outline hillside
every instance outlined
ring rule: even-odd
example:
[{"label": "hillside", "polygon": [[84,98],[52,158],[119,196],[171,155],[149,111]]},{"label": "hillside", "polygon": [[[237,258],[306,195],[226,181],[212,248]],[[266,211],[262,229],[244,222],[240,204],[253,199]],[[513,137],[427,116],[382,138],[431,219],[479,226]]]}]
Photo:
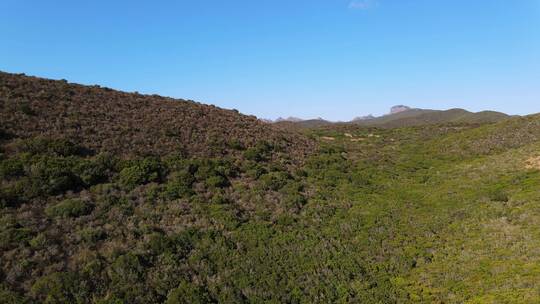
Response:
[{"label": "hillside", "polygon": [[537,283],[540,279],[540,115],[513,117],[492,123],[493,113],[469,114],[463,110],[437,111],[408,110],[393,114],[420,125],[385,128],[352,124],[330,124],[293,133],[237,113],[187,101],[126,93],[18,75],[1,74],[0,187],[0,303],[459,303],[540,303]]},{"label": "hillside", "polygon": [[334,123],[321,119],[309,119],[311,120],[291,121],[283,121],[275,122],[272,124],[283,129],[294,129],[298,130],[305,129],[317,128],[334,124]]},{"label": "hillside", "polygon": [[86,86],[60,81],[4,73],[0,72],[0,118],[4,132],[20,138],[39,136],[68,139],[97,152],[107,151],[122,154],[143,155],[147,154],[164,155],[173,152],[182,152],[191,155],[223,155],[234,151],[236,147],[250,147],[261,141],[278,144],[285,154],[298,158],[312,150],[313,144],[299,136],[267,125],[253,117],[240,114],[236,111],[223,109],[190,101],[168,98],[155,95],[143,95],[136,93],[127,93],[97,86]]},{"label": "hillside", "polygon": [[475,113],[460,109],[439,110],[419,109],[410,108],[405,106],[396,106],[391,109],[389,114],[377,117],[370,116],[356,118],[349,122],[332,122],[321,119],[313,120],[287,121],[281,121],[273,123],[285,129],[294,129],[298,130],[305,129],[310,129],[333,125],[351,124],[368,127],[391,128],[418,126],[434,124],[446,124],[453,123],[478,124],[495,123],[511,117],[506,114],[493,111],[484,111]]},{"label": "hillside", "polygon": [[474,113],[461,109],[453,109],[441,111],[437,110],[410,109],[407,110],[365,121],[358,121],[353,123],[365,126],[374,126],[388,128],[415,126],[430,124],[445,123],[491,123],[500,121],[510,117],[509,116],[500,112],[488,111]]}]

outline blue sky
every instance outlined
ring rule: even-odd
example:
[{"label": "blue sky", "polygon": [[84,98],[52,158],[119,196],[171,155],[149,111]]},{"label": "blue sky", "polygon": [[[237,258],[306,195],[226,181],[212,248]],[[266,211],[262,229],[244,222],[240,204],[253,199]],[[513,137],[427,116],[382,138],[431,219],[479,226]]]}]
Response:
[{"label": "blue sky", "polygon": [[416,107],[442,109],[460,107],[475,111],[489,109],[515,114],[540,112],[540,0],[258,0],[130,1],[1,0],[0,5],[0,70],[72,81],[87,84],[97,84],[127,91],[136,91],[196,100],[267,118],[282,116],[319,117],[335,120],[347,120],[360,115],[386,113],[393,104],[404,104]]}]

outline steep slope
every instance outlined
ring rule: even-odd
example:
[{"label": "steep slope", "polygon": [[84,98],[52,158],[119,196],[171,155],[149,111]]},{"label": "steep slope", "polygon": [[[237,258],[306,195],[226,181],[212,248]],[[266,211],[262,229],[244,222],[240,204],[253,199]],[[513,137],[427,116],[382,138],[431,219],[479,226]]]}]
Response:
[{"label": "steep slope", "polygon": [[4,73],[0,73],[0,115],[1,127],[4,132],[23,138],[35,136],[56,137],[66,138],[95,151],[106,151],[124,154],[148,154],[165,155],[172,152],[182,152],[192,155],[222,155],[234,151],[233,146],[251,147],[261,140],[280,146],[284,152],[295,157],[300,157],[314,148],[311,142],[300,136],[262,123],[254,117],[242,115],[233,110],[226,110],[194,102],[163,97],[121,92],[97,86],[86,86],[59,81]]}]

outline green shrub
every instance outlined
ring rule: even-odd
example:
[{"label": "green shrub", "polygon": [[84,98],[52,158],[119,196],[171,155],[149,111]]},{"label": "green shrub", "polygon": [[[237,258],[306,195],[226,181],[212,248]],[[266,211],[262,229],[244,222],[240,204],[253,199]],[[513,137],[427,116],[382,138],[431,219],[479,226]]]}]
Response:
[{"label": "green shrub", "polygon": [[77,274],[69,272],[58,272],[39,278],[34,284],[31,289],[32,296],[42,303],[50,304],[71,303],[85,303],[89,297],[89,293],[87,289],[86,284],[82,284]]},{"label": "green shrub", "polygon": [[502,189],[500,188],[495,188],[497,189],[490,190],[489,194],[488,192],[489,198],[490,200],[496,202],[507,202],[509,201],[509,197],[507,193]]},{"label": "green shrub", "polygon": [[264,190],[272,190],[276,191],[284,187],[289,182],[290,176],[288,173],[284,172],[271,172],[264,175],[259,179]]},{"label": "green shrub", "polygon": [[206,182],[206,185],[212,188],[223,188],[229,186],[230,184],[229,180],[225,177],[221,175],[215,175],[207,178],[205,182]]},{"label": "green shrub", "polygon": [[149,240],[147,244],[146,243],[147,248],[151,253],[153,255],[159,255],[165,252],[173,252],[175,246],[173,242],[165,235],[160,233],[153,233],[149,238]]},{"label": "green shrub", "polygon": [[81,154],[84,150],[79,146],[68,140],[64,139],[54,139],[38,137],[35,138],[24,140],[18,144],[18,148],[19,152],[24,152],[29,153],[33,155],[44,154],[50,154],[63,157],[77,155]]},{"label": "green shrub", "polygon": [[197,161],[197,169],[194,175],[199,181],[203,181],[213,176],[234,177],[237,175],[237,170],[234,166],[230,161],[222,160],[205,159]]},{"label": "green shrub", "polygon": [[26,115],[32,116],[36,115],[36,114],[27,102],[24,102],[19,105],[19,107],[20,111]]},{"label": "green shrub", "polygon": [[100,154],[92,160],[87,160],[81,161],[78,165],[75,170],[77,174],[86,187],[92,186],[97,184],[104,183],[108,182],[112,177],[116,171],[117,159],[109,154]]},{"label": "green shrub", "polygon": [[169,181],[166,183],[164,191],[164,197],[168,199],[176,199],[190,196],[195,192],[191,189],[195,179],[192,174],[187,171],[181,171],[179,172],[175,172],[169,177]]},{"label": "green shrub", "polygon": [[120,172],[120,183],[129,190],[133,189],[137,186],[151,182],[158,181],[161,179],[162,172],[162,168],[161,164],[159,160],[155,158],[146,158],[140,161],[137,161],[132,165],[125,168]]},{"label": "green shrub", "polygon": [[131,253],[127,253],[116,258],[114,262],[110,266],[108,270],[108,274],[110,279],[112,283],[117,289],[121,293],[125,293],[131,288],[130,284],[136,283],[142,281],[144,276],[145,270],[140,257],[136,255]]},{"label": "green shrub", "polygon": [[211,299],[205,289],[190,282],[182,281],[177,288],[170,291],[167,297],[166,304],[197,304],[210,303]]},{"label": "green shrub", "polygon": [[16,223],[17,224],[7,226],[2,228],[2,231],[0,231],[0,249],[15,248],[21,244],[27,243],[31,238],[31,230],[20,225]]},{"label": "green shrub", "polygon": [[0,285],[0,303],[7,304],[20,304],[29,302],[27,301],[20,295],[13,291],[12,291],[7,287],[1,284]]},{"label": "green shrub", "polygon": [[39,234],[30,240],[29,243],[32,248],[40,248],[44,247],[47,243],[47,239],[45,235],[46,234],[40,233]]},{"label": "green shrub", "polygon": [[109,295],[102,299],[98,300],[97,300],[96,304],[125,304],[126,302],[114,296]]},{"label": "green shrub", "polygon": [[0,163],[0,178],[5,179],[9,179],[22,176],[24,175],[24,161],[18,158],[10,158],[8,159],[2,160]]},{"label": "green shrub", "polygon": [[23,196],[25,190],[24,187],[27,183],[23,181],[19,181],[14,183],[7,185],[3,187],[0,186],[0,208],[11,207],[16,207],[20,203]]},{"label": "green shrub", "polygon": [[73,171],[74,166],[76,166],[76,159],[70,158],[42,157],[30,167],[29,178],[27,181],[28,184],[25,190],[25,195],[29,198],[44,195],[54,195],[62,193],[68,190],[75,190],[83,185],[80,179]]},{"label": "green shrub", "polygon": [[97,243],[99,241],[105,239],[107,235],[105,231],[100,227],[89,227],[83,229],[78,233],[82,241],[88,244],[93,245]]},{"label": "green shrub", "polygon": [[239,150],[238,151],[246,149],[245,148],[244,146],[239,140],[235,139],[233,140],[231,140],[228,144],[229,147],[235,150]]},{"label": "green shrub", "polygon": [[267,161],[270,157],[270,155],[273,149],[272,145],[266,142],[261,142],[256,145],[256,146],[249,148],[244,152],[244,156],[246,159],[258,162],[263,161]]},{"label": "green shrub", "polygon": [[268,173],[268,170],[262,165],[256,162],[251,161],[247,161],[245,166],[244,169],[249,177],[253,178],[254,179],[258,179],[264,174]]},{"label": "green shrub", "polygon": [[70,217],[77,217],[88,214],[93,210],[92,206],[86,202],[82,201],[78,199],[67,199],[55,205],[47,207],[45,210],[46,215],[50,217],[61,217],[65,218]]},{"label": "green shrub", "polygon": [[211,201],[213,205],[214,204],[225,204],[229,203],[229,199],[226,196],[219,192],[216,192],[212,197]]}]

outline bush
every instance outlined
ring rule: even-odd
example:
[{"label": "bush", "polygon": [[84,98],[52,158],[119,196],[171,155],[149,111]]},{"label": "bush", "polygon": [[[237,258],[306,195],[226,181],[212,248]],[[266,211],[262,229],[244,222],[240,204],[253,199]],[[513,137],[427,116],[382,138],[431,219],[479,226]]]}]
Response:
[{"label": "bush", "polygon": [[24,244],[30,240],[31,236],[31,230],[27,228],[23,227],[19,224],[15,224],[4,228],[0,232],[0,249],[15,248],[21,244]]},{"label": "bush", "polygon": [[82,241],[88,244],[93,245],[97,243],[99,241],[105,239],[107,235],[105,231],[100,227],[95,228],[91,227],[90,227],[82,229],[79,233],[78,233]]},{"label": "bush", "polygon": [[26,303],[28,302],[23,299],[23,297],[16,293],[10,290],[6,287],[2,285],[0,285],[0,302],[6,304],[16,304]]},{"label": "bush", "polygon": [[0,164],[0,178],[5,179],[9,179],[22,176],[24,175],[24,163],[21,159],[17,158],[9,158],[11,159],[6,159],[1,161]]},{"label": "bush", "polygon": [[82,161],[75,170],[77,174],[86,187],[92,186],[97,184],[104,183],[108,182],[112,177],[116,169],[117,159],[109,154],[99,154],[95,159]]},{"label": "bush", "polygon": [[59,303],[85,303],[89,297],[89,293],[84,283],[82,284],[77,274],[69,272],[58,272],[42,277],[35,282],[31,290],[32,295],[42,303],[52,304]]},{"label": "bush", "polygon": [[40,248],[44,247],[47,243],[47,239],[45,235],[46,234],[40,233],[38,235],[33,238],[29,241],[30,246],[35,249],[36,248]]},{"label": "bush", "polygon": [[0,187],[0,208],[11,207],[16,207],[21,201],[24,191],[24,187],[26,183],[22,182],[17,182],[10,185],[4,187]]},{"label": "bush", "polygon": [[174,172],[170,177],[169,180],[165,186],[164,197],[168,199],[176,199],[184,197],[190,196],[195,192],[192,190],[192,186],[195,180],[195,178],[187,171]]},{"label": "bush", "polygon": [[107,272],[111,282],[110,288],[113,295],[127,303],[146,303],[150,302],[148,297],[152,297],[150,290],[145,290],[144,282],[145,266],[141,258],[133,253],[128,253],[118,257],[109,267]]},{"label": "bush", "polygon": [[65,139],[53,139],[37,137],[32,139],[24,140],[18,144],[18,148],[19,152],[24,152],[29,153],[33,155],[45,154],[49,154],[66,157],[67,156],[79,155],[83,153],[84,149],[81,147]]},{"label": "bush", "polygon": [[206,182],[207,186],[211,187],[212,188],[222,188],[226,187],[230,185],[230,183],[228,179],[221,175],[215,175],[207,178],[205,182]]},{"label": "bush", "polygon": [[20,111],[26,115],[33,116],[37,114],[33,111],[33,110],[28,103],[24,102],[22,103],[21,103],[19,107]]},{"label": "bush", "polygon": [[87,203],[82,201],[78,199],[67,199],[55,205],[47,207],[45,210],[46,215],[50,217],[61,217],[65,218],[70,217],[76,217],[88,214],[93,210],[92,206]]},{"label": "bush", "polygon": [[125,168],[120,172],[120,183],[129,190],[133,189],[137,186],[151,182],[158,181],[161,179],[162,172],[162,168],[161,164],[159,160],[155,158],[146,158],[141,161],[137,161],[135,164]]},{"label": "bush", "polygon": [[290,176],[288,173],[284,172],[271,172],[262,176],[261,176],[260,180],[262,184],[263,189],[268,190],[272,190],[276,191],[284,187],[289,182]]},{"label": "bush", "polygon": [[167,297],[166,304],[197,304],[210,303],[211,300],[206,290],[190,282],[182,281],[178,287],[170,291]]},{"label": "bush", "polygon": [[489,198],[491,201],[498,202],[508,202],[509,200],[508,194],[502,189],[498,188],[494,189],[489,192]]},{"label": "bush", "polygon": [[256,145],[256,146],[249,148],[244,152],[244,156],[246,159],[258,162],[261,161],[266,161],[268,160],[273,149],[273,146],[266,142],[261,142]]},{"label": "bush", "polygon": [[217,175],[225,177],[235,177],[237,174],[237,170],[230,161],[220,160],[205,159],[197,161],[197,169],[194,175],[198,180],[203,181],[211,177]]},{"label": "bush", "polygon": [[68,190],[74,190],[80,187],[82,183],[79,177],[73,172],[72,168],[75,166],[74,159],[44,157],[40,159],[30,167],[29,178],[26,182],[29,183],[25,191],[27,198],[30,198],[43,195],[54,195],[62,193]]}]

